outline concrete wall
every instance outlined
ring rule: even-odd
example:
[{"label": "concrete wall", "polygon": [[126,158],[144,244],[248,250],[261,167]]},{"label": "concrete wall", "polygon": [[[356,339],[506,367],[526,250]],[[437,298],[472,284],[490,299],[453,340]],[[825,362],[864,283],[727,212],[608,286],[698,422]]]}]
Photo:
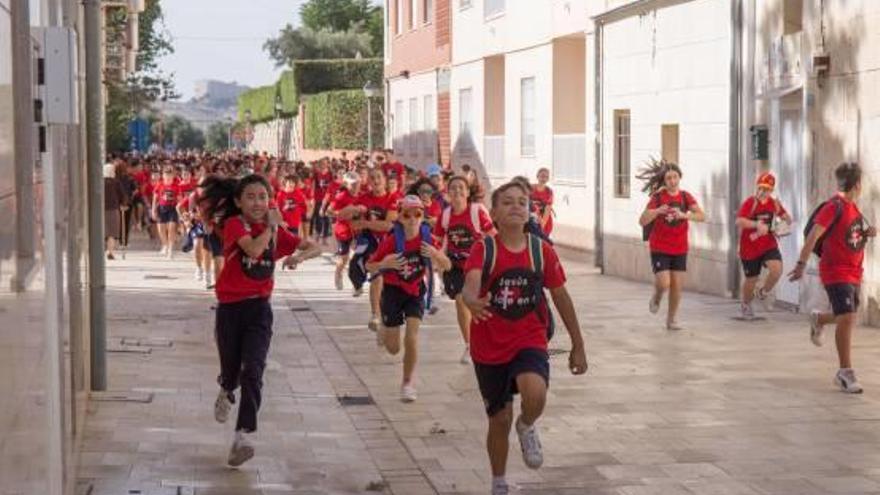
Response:
[{"label": "concrete wall", "polygon": [[[728,198],[729,98],[730,6],[727,0],[696,0],[607,23],[604,27],[603,50],[603,123],[602,132],[604,256],[606,273],[645,280],[651,278],[647,246],[642,241],[638,218],[648,201],[634,175],[651,156],[659,157],[661,148],[661,125],[678,123],[680,131],[680,164],[683,170],[682,187],[691,192],[707,213],[707,223],[691,225],[688,287],[721,295],[727,292],[727,254],[731,244],[726,231],[731,210]],[[614,112],[617,108],[631,111],[631,192],[628,198],[614,197]]]}]

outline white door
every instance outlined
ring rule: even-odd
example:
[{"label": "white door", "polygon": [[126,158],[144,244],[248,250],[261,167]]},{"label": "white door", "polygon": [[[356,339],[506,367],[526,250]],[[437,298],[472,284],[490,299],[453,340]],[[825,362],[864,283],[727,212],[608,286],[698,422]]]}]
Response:
[{"label": "white door", "polygon": [[778,240],[784,263],[783,276],[777,286],[776,295],[778,300],[799,307],[799,284],[789,282],[785,275],[794,268],[803,243],[802,230],[809,214],[806,203],[808,178],[806,176],[809,171],[803,159],[803,131],[802,114],[800,110],[781,110],[779,125],[779,160],[774,169],[777,176],[777,197],[793,218],[791,234]]}]

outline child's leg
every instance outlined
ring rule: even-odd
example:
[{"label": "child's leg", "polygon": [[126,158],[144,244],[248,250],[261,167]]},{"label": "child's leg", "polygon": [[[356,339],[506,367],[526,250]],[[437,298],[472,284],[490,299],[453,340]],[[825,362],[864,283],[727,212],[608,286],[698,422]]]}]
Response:
[{"label": "child's leg", "polygon": [[263,375],[271,340],[273,317],[270,303],[265,299],[251,301],[242,312],[242,321],[246,323],[247,327],[242,340],[242,364],[240,378],[242,391],[236,431],[252,432],[257,430],[257,416],[262,400]]},{"label": "child's leg", "polygon": [[202,270],[204,269],[203,262],[203,255],[202,242],[201,238],[195,238],[193,242],[194,245],[193,250],[194,255],[194,259],[197,269]]},{"label": "child's leg", "polygon": [[654,301],[659,304],[662,299],[664,294],[670,287],[670,271],[666,270],[655,273]]},{"label": "child's leg", "polygon": [[215,277],[214,280],[216,281],[219,277],[220,273],[222,270],[224,262],[224,258],[222,256],[218,256],[213,258],[213,264]]},{"label": "child's leg", "polygon": [[455,303],[459,327],[464,341],[466,345],[469,345],[470,339],[470,333],[471,315],[469,310],[463,300],[463,296],[459,294],[455,299]]},{"label": "child's leg", "polygon": [[845,313],[836,317],[836,328],[835,339],[839,361],[840,368],[852,368],[851,353],[851,344],[852,332],[855,325],[856,317],[856,313]]},{"label": "child's leg", "polygon": [[385,327],[383,323],[380,328],[384,345],[389,354],[394,355],[398,354],[400,350],[400,326]]},{"label": "child's leg", "polygon": [[220,304],[216,308],[215,339],[218,350],[221,370],[218,379],[218,383],[222,389],[230,393],[234,392],[238,388],[242,357],[241,355],[242,349],[241,340],[244,329],[239,319],[238,305]]},{"label": "child's leg", "polygon": [[489,424],[487,438],[487,448],[493,477],[503,477],[506,472],[506,467],[509,448],[509,436],[513,421],[512,403],[507,403],[505,407],[493,415],[489,417]]},{"label": "child's leg", "polygon": [[403,373],[403,383],[410,383],[412,378],[417,361],[418,355],[418,334],[421,318],[409,317],[406,320],[406,332],[404,340]]},{"label": "child's leg", "polygon": [[767,293],[771,292],[777,283],[781,276],[783,268],[783,263],[778,260],[770,260],[765,263],[768,270],[768,274],[763,285],[763,292]]},{"label": "child's leg", "polygon": [[517,387],[521,396],[521,422],[530,427],[540,417],[543,412],[546,403],[547,385],[543,377],[536,373],[530,372],[526,372],[518,374],[516,378]]},{"label": "child's leg", "polygon": [[671,273],[670,284],[669,305],[667,319],[667,323],[675,322],[678,309],[680,304],[684,279],[686,272],[680,271],[672,271]]},{"label": "child's leg", "polygon": [[741,299],[743,303],[748,304],[754,299],[754,293],[759,277],[748,277],[744,279],[742,290]]},{"label": "child's leg", "polygon": [[380,305],[383,283],[382,277],[375,277],[370,283],[370,297],[371,309],[373,317],[379,315],[381,310]]}]

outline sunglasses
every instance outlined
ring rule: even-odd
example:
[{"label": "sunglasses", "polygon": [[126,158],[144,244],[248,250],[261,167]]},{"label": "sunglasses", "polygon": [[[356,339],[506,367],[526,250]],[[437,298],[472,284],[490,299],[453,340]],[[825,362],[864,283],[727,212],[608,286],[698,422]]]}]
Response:
[{"label": "sunglasses", "polygon": [[403,219],[421,219],[423,216],[422,212],[416,212],[412,213],[406,212],[401,215]]},{"label": "sunglasses", "polygon": [[432,195],[434,192],[435,191],[431,188],[422,188],[418,190],[418,193],[421,195]]}]

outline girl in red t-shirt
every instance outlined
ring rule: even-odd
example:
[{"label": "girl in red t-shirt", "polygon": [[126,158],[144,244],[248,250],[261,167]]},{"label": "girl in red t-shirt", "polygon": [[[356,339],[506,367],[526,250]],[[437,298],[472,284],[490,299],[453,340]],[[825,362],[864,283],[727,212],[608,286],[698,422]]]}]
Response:
[{"label": "girl in red t-shirt", "polygon": [[398,252],[396,235],[386,235],[365,266],[370,273],[381,276],[384,282],[381,297],[381,323],[377,328],[377,342],[384,346],[390,354],[395,355],[400,351],[400,328],[405,324],[403,367],[403,378],[401,388],[401,400],[408,403],[416,400],[416,390],[413,381],[413,375],[417,359],[418,347],[418,332],[424,310],[427,271],[426,260],[430,258],[432,265],[442,270],[449,269],[452,264],[445,254],[434,245],[433,241],[429,244],[423,240],[420,231],[424,217],[424,205],[417,196],[409,195],[401,200],[399,220],[403,233],[403,250]]},{"label": "girl in red t-shirt", "polygon": [[553,202],[554,198],[553,191],[547,184],[549,182],[550,174],[549,169],[545,168],[540,168],[537,173],[537,179],[538,183],[532,188],[531,195],[531,202],[536,211],[540,227],[548,238],[552,232],[553,228]]},{"label": "girl in red t-shirt", "polygon": [[649,301],[649,309],[651,313],[658,313],[664,293],[669,290],[669,300],[666,326],[668,330],[680,330],[676,315],[680,302],[687,262],[688,242],[688,226],[690,221],[701,222],[706,216],[691,194],[680,189],[681,170],[675,163],[659,162],[640,177],[648,179],[644,190],[652,192],[651,198],[640,218],[639,223],[644,228],[651,225],[649,240],[652,266],[655,277],[655,290]]},{"label": "girl in red t-shirt", "polygon": [[281,212],[285,227],[295,235],[300,235],[300,228],[302,221],[302,214],[307,208],[307,203],[301,189],[297,189],[297,180],[295,176],[286,176],[282,182],[282,188],[277,194],[275,198],[276,204]]},{"label": "girl in red t-shirt", "polygon": [[463,176],[455,176],[448,181],[447,186],[450,202],[450,206],[443,210],[434,228],[434,235],[439,241],[453,265],[451,269],[443,272],[442,277],[444,290],[448,297],[454,300],[457,314],[457,319],[464,342],[465,348],[460,360],[462,364],[470,364],[470,336],[471,314],[464,302],[461,293],[464,283],[464,267],[474,243],[484,235],[494,235],[494,226],[483,204],[470,202],[468,182]]},{"label": "girl in red t-shirt", "polygon": [[334,277],[335,287],[339,290],[343,290],[343,273],[348,264],[354,232],[350,220],[343,217],[340,212],[354,205],[360,193],[360,181],[358,175],[353,172],[346,172],[343,177],[343,184],[329,203],[327,213],[335,219],[333,231],[337,246],[336,251],[336,269]]},{"label": "girl in red t-shirt", "polygon": [[862,170],[857,163],[844,163],[837,167],[835,174],[839,191],[815,214],[813,226],[808,234],[794,270],[789,273],[789,280],[794,281],[802,278],[808,259],[821,239],[821,252],[819,264],[820,281],[824,286],[832,309],[830,313],[813,310],[810,315],[810,336],[813,344],[820,347],[823,343],[824,326],[836,323],[835,337],[839,362],[839,368],[833,381],[843,392],[858,394],[864,392],[853,371],[851,356],[851,341],[860,302],[860,287],[862,283],[865,248],[868,240],[878,235],[876,228],[869,225],[855,203],[862,193]]},{"label": "girl in red t-shirt", "polygon": [[[775,177],[769,173],[761,173],[756,182],[757,189],[755,194],[744,201],[737,215],[736,224],[740,231],[739,253],[745,277],[742,287],[741,313],[744,320],[751,320],[755,318],[752,302],[755,297],[764,304],[768,312],[772,306],[772,292],[781,275],[783,264],[776,237],[775,229],[778,219],[790,224],[792,219],[780,202],[772,196],[775,185]],[[756,289],[759,277],[763,267],[767,268],[768,274],[761,287]]]},{"label": "girl in red t-shirt", "polygon": [[170,166],[163,169],[162,180],[155,187],[153,193],[152,215],[158,226],[158,232],[161,245],[160,254],[165,256],[170,260],[173,256],[173,247],[176,241],[176,232],[179,220],[176,208],[180,197],[179,185],[175,183],[176,175],[175,170]]},{"label": "girl in red t-shirt", "polygon": [[[568,365],[573,374],[583,374],[588,370],[583,338],[571,298],[565,287],[565,274],[551,244],[523,231],[529,216],[529,193],[525,186],[517,182],[509,182],[492,193],[491,212],[499,233],[474,244],[465,266],[466,279],[462,297],[474,316],[471,328],[471,351],[479,388],[489,417],[487,447],[493,478],[493,493],[506,492],[507,484],[505,478],[509,434],[513,422],[513,395],[519,393],[521,397],[521,411],[515,422],[524,461],[529,468],[537,469],[544,462],[536,424],[544,409],[549,381],[549,361],[547,350],[550,310],[544,293],[547,289],[568,331],[572,345]],[[494,252],[494,261],[484,274],[484,259],[487,252]],[[543,260],[541,269],[535,269],[535,259]],[[532,250],[541,249],[540,255]]]},{"label": "girl in red t-shirt", "polygon": [[273,316],[270,299],[274,284],[275,262],[284,257],[283,267],[295,268],[301,261],[320,255],[320,249],[310,241],[298,238],[279,226],[283,221],[281,213],[275,208],[270,208],[271,187],[267,179],[255,173],[240,180],[228,179],[215,182],[205,189],[203,200],[209,217],[218,216],[221,220],[224,253],[226,261],[216,285],[217,299],[215,338],[219,354],[221,371],[218,381],[221,387],[214,405],[215,419],[222,424],[226,422],[235,400],[235,390],[241,386],[241,392],[235,438],[228,456],[229,466],[239,466],[254,456],[253,435],[257,429],[257,416],[262,400],[262,379],[271,340]]}]

